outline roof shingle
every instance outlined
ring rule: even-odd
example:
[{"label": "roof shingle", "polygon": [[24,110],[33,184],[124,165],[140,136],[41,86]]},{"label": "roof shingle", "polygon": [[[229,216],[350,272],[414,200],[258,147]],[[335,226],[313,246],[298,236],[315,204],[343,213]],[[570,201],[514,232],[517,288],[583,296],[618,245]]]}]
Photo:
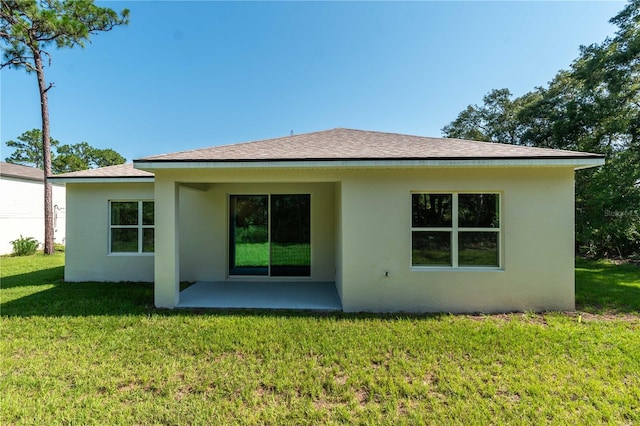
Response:
[{"label": "roof shingle", "polygon": [[44,171],[38,168],[26,166],[3,162],[0,162],[0,176],[4,176],[29,180],[39,181],[44,182]]},{"label": "roof shingle", "polygon": [[131,163],[123,164],[79,171],[60,174],[53,176],[56,178],[153,178],[155,174],[143,170],[135,169]]},{"label": "roof shingle", "polygon": [[580,152],[530,147],[446,138],[437,138],[337,128],[332,130],[322,131],[265,140],[213,147],[145,157],[134,162],[156,162],[269,161],[358,160],[452,159],[504,159],[557,158],[598,158],[602,155]]}]

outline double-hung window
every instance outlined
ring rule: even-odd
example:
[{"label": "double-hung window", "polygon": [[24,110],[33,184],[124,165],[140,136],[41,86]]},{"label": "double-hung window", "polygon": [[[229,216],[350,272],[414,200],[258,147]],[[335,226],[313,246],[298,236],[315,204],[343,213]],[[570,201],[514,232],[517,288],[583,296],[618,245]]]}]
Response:
[{"label": "double-hung window", "polygon": [[154,253],[154,201],[110,201],[109,206],[110,213],[109,240],[109,253]]},{"label": "double-hung window", "polygon": [[412,267],[478,267],[497,268],[501,266],[500,245],[501,238],[500,209],[500,193],[412,193],[412,216],[411,221]]}]

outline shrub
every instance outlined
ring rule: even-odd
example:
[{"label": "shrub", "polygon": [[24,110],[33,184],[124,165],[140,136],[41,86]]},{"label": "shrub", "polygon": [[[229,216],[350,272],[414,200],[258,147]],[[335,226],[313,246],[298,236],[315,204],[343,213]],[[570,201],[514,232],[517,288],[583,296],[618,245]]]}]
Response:
[{"label": "shrub", "polygon": [[17,256],[24,256],[31,255],[35,254],[39,246],[39,242],[32,237],[25,238],[20,234],[20,238],[10,242],[13,246],[13,254]]},{"label": "shrub", "polygon": [[263,243],[268,241],[268,230],[262,226],[249,225],[242,228],[236,228],[235,233],[235,241],[238,243]]}]

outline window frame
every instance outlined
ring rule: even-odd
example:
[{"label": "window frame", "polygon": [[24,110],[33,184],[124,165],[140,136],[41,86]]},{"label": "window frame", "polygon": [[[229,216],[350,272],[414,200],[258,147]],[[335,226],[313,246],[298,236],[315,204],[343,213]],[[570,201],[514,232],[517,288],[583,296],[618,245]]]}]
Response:
[{"label": "window frame", "polygon": [[[108,225],[107,252],[109,256],[155,256],[155,201],[152,199],[115,199],[113,200],[109,200],[107,217]],[[137,251],[123,252],[112,252],[112,229],[137,229],[137,242],[138,244]],[[135,225],[112,225],[112,203],[132,203],[137,203],[137,209],[138,223]],[[154,252],[143,251],[144,245],[144,229],[154,229]],[[144,203],[153,203],[154,208],[153,225],[143,225],[143,217],[144,213],[143,208]]]},{"label": "window frame", "polygon": [[[410,227],[409,250],[409,257],[410,269],[413,271],[432,271],[436,270],[447,271],[500,271],[504,270],[504,256],[503,221],[503,215],[502,208],[504,196],[502,192],[493,190],[481,191],[428,191],[410,191],[410,198],[409,219]],[[459,226],[459,195],[494,194],[498,196],[498,207],[497,211],[499,219],[497,228],[481,227],[463,227]],[[498,266],[464,265],[459,265],[459,234],[466,232],[489,232],[497,234],[497,243],[498,247],[497,260]],[[413,227],[413,202],[411,198],[416,194],[451,195],[452,199],[451,220],[451,227]],[[413,265],[413,232],[450,232],[451,265]]]}]

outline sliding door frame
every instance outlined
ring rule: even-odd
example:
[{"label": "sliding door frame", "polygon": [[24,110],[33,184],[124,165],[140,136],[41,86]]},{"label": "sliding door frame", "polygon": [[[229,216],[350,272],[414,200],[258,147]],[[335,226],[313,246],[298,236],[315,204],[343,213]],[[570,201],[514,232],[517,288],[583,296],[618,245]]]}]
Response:
[{"label": "sliding door frame", "polygon": [[[228,226],[227,235],[227,276],[231,278],[259,278],[268,279],[275,278],[279,279],[286,278],[311,279],[311,234],[312,222],[311,193],[267,193],[253,192],[251,193],[228,193],[227,198],[227,222]],[[274,258],[273,225],[273,197],[285,197],[294,196],[306,197],[308,223],[305,224],[307,228],[305,235],[308,246],[308,252],[302,255],[308,257],[306,264],[294,265],[277,265],[273,265]],[[268,251],[267,264],[265,270],[258,266],[236,266],[237,245],[236,240],[236,203],[235,199],[240,197],[265,197],[266,201],[267,215],[266,214],[267,236],[266,240]],[[273,269],[280,267],[280,274],[274,274]]]}]

